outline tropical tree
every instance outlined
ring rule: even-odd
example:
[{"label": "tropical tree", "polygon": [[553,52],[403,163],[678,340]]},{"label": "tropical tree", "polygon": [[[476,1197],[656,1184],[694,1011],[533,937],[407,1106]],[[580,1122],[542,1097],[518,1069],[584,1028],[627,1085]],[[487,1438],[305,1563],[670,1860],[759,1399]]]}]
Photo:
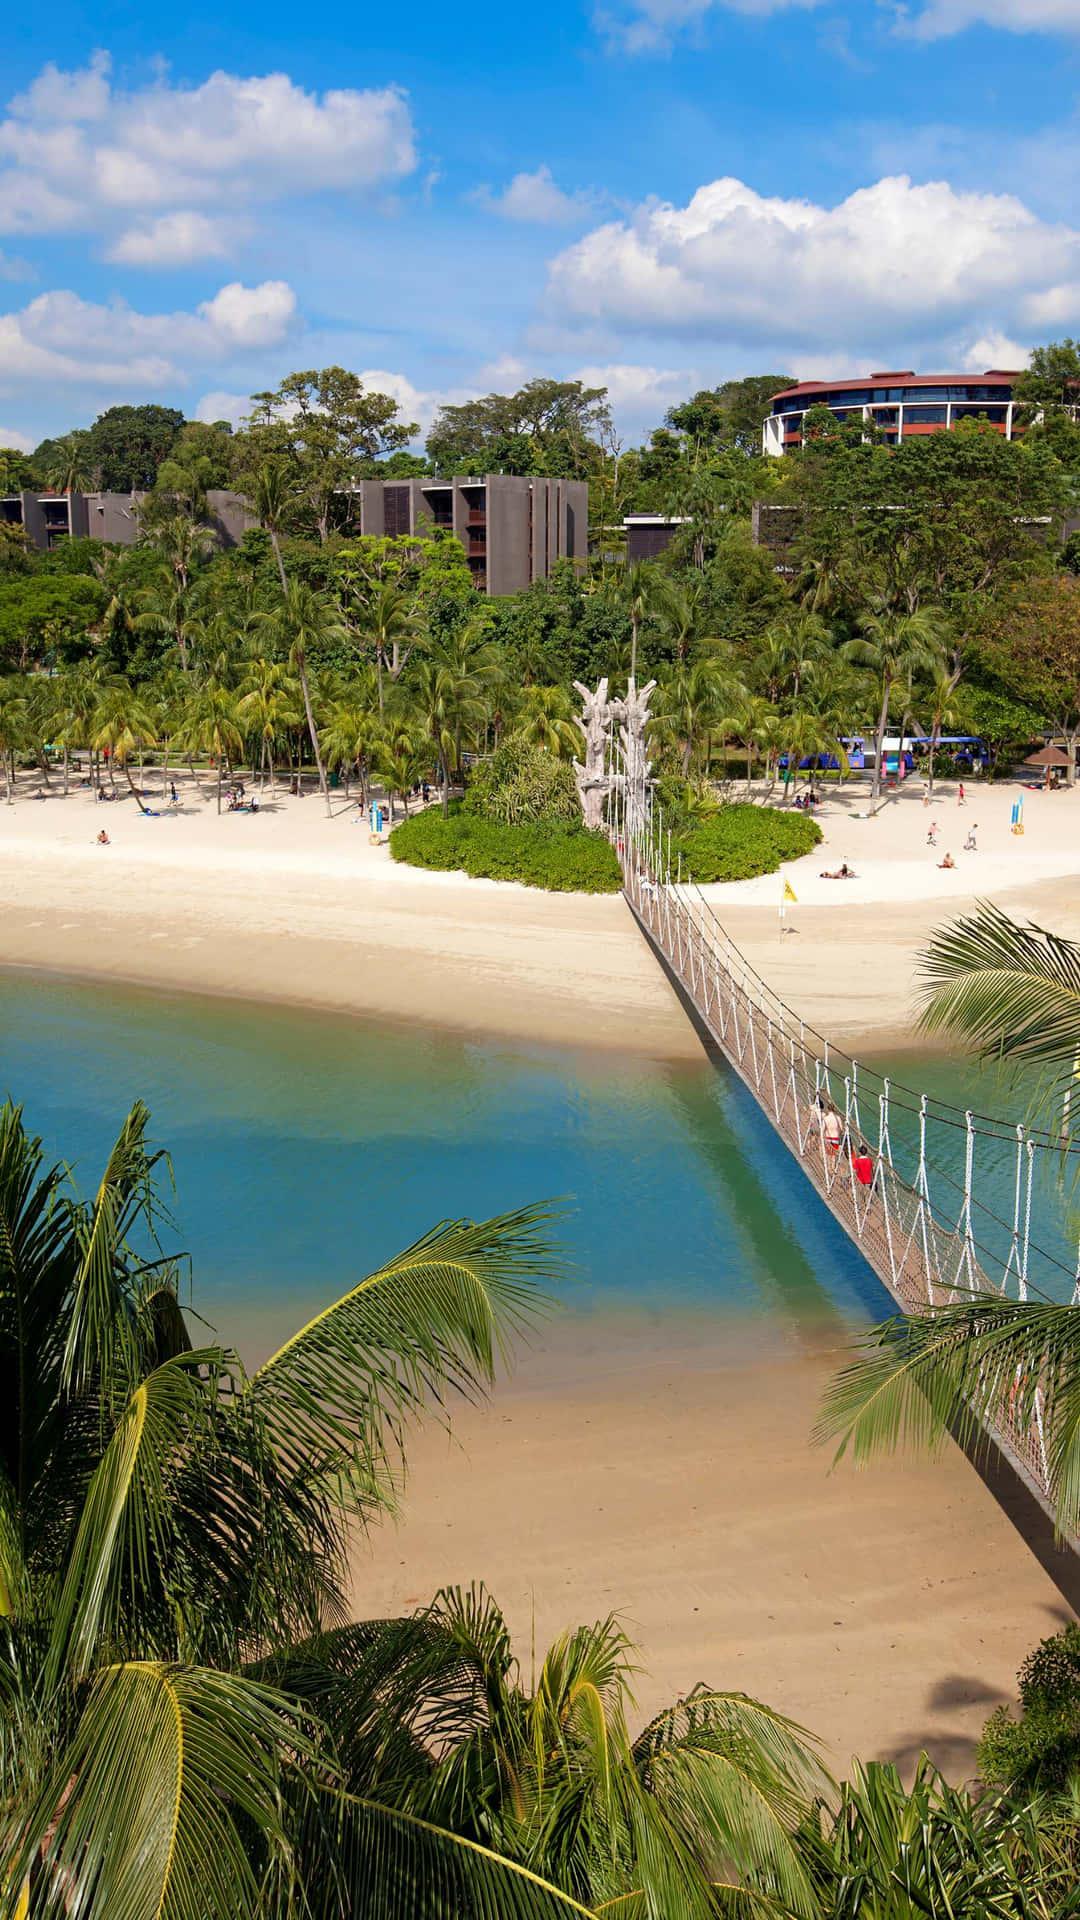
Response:
[{"label": "tropical tree", "polygon": [[422,626],[408,594],[392,581],[375,582],[361,614],[360,630],[372,649],[377,669],[378,709],[381,715],[384,709],[383,680],[384,671],[396,683],[422,633]]},{"label": "tropical tree", "polygon": [[738,705],[746,691],[719,660],[706,654],[695,661],[678,663],[673,673],[662,682],[653,701],[653,734],[657,740],[671,743],[678,753],[683,777],[688,777],[694,753],[699,743],[710,731],[721,730],[726,734],[736,730]]},{"label": "tropical tree", "polygon": [[955,702],[955,693],[959,678],[959,671],[948,668],[942,660],[932,671],[929,699],[931,719],[928,784],[930,793],[934,791],[935,777],[935,761],[938,747],[944,728],[957,724],[958,714]]},{"label": "tropical tree", "polygon": [[98,700],[91,723],[90,744],[95,751],[108,753],[110,783],[115,791],[114,767],[118,765],[124,770],[130,790],[142,813],[148,812],[131,776],[130,756],[155,744],[154,717],[148,706],[123,677],[113,676],[101,683]]},{"label": "tropical tree", "polygon": [[162,517],[150,517],[144,527],[144,536],[148,544],[160,552],[172,575],[180,592],[186,594],[194,569],[214,551],[216,543],[212,531],[184,513],[171,512]]},{"label": "tropical tree", "polygon": [[13,677],[0,681],[0,755],[3,765],[7,805],[13,804],[13,782],[16,754],[24,749],[28,735],[28,714],[24,683],[20,680]]},{"label": "tropical tree", "polygon": [[621,585],[621,597],[630,625],[631,640],[629,670],[630,678],[636,681],[640,630],[643,623],[653,611],[663,604],[665,599],[664,588],[655,566],[647,561],[639,561],[627,569]]},{"label": "tropical tree", "polygon": [[575,716],[573,702],[568,690],[562,686],[546,686],[533,684],[524,688],[513,714],[513,735],[527,744],[540,747],[559,758],[580,754],[584,750],[581,731]]},{"label": "tropical tree", "polygon": [[260,791],[264,789],[266,771],[269,767],[271,795],[275,785],[275,748],[282,734],[300,724],[299,682],[285,663],[258,656],[249,659],[239,692],[236,713],[237,721],[244,733],[259,741]]},{"label": "tropical tree", "polygon": [[283,575],[282,605],[274,621],[288,648],[289,663],[299,680],[309,736],[328,816],[333,813],[312,703],[307,666],[309,654],[346,639],[347,634],[338,605],[330,596],[297,579],[285,580]]},{"label": "tropical tree", "polygon": [[350,776],[355,770],[361,782],[361,805],[367,802],[365,771],[375,749],[385,742],[386,729],[380,723],[376,698],[371,698],[364,680],[353,681],[341,697],[328,704],[326,722],[320,730],[320,740],[328,767],[344,773],[346,798],[348,797]]},{"label": "tropical tree", "polygon": [[[1036,1423],[1036,1391],[1045,1396],[1041,1412],[1050,1487],[1062,1533],[1080,1532],[1080,1308],[1039,1298],[1021,1301],[973,1292],[898,1326],[893,1320],[870,1330],[828,1394],[820,1430],[859,1459],[894,1450],[905,1441],[924,1447],[938,1447],[949,1432],[976,1451],[986,1448],[986,1423],[999,1424],[1006,1412],[1021,1431]],[[924,959],[926,985],[923,1027],[975,1046],[982,1058],[1041,1070],[1043,1115],[1069,1146],[1080,1059],[1080,945],[1033,925],[1021,926],[990,904],[937,935]]]},{"label": "tropical tree", "polygon": [[285,465],[281,460],[268,460],[261,465],[256,475],[253,490],[253,502],[259,521],[269,535],[276,562],[283,596],[287,594],[287,580],[280,542],[284,521],[295,498]]},{"label": "tropical tree", "polygon": [[420,732],[434,754],[442,774],[442,797],[444,817],[448,813],[451,761],[458,753],[462,740],[482,724],[487,708],[493,669],[487,661],[476,662],[463,661],[460,654],[444,647],[435,647],[418,658],[408,689],[409,708]]},{"label": "tropical tree", "polygon": [[906,614],[887,611],[869,613],[862,618],[862,635],[845,643],[843,650],[845,657],[857,666],[869,669],[878,684],[878,713],[875,730],[875,762],[872,786],[872,800],[875,805],[880,795],[884,744],[894,692],[917,673],[933,674],[940,669],[942,661],[943,625],[941,616],[933,609],[920,609],[914,613]]},{"label": "tropical tree", "polygon": [[180,749],[188,753],[205,752],[212,756],[216,771],[216,806],[220,816],[223,769],[243,752],[243,737],[238,720],[239,703],[235,692],[215,681],[211,681],[196,689],[184,706],[179,726],[175,730],[174,739]]},{"label": "tropical tree", "polygon": [[84,491],[94,485],[88,445],[88,434],[84,431],[73,431],[55,440],[51,447],[52,456],[47,465],[46,484],[55,491],[65,493]]},{"label": "tropical tree", "polygon": [[325,1621],[342,1615],[349,1528],[385,1511],[399,1477],[405,1425],[455,1391],[478,1395],[492,1382],[498,1354],[536,1310],[536,1285],[559,1271],[536,1209],[477,1224],[448,1221],[354,1287],[251,1374],[221,1345],[193,1347],[178,1290],[179,1265],[160,1250],[162,1155],[147,1148],[147,1111],[137,1104],[123,1126],[92,1204],[80,1201],[9,1102],[0,1112],[0,1378],[5,1416],[0,1433],[0,1588],[4,1626],[0,1671],[0,1876],[8,1909],[36,1920],[88,1920],[103,1913],[191,1920],[280,1920],[299,1911],[321,1920],[395,1920],[474,1912],[543,1920],[581,1909],[527,1871],[372,1792],[395,1758],[388,1750],[362,1766],[363,1736],[382,1708],[374,1688],[340,1756],[317,1699],[275,1681],[274,1670],[296,1674],[299,1646],[318,1645],[325,1665],[343,1665],[360,1628],[325,1631]]}]

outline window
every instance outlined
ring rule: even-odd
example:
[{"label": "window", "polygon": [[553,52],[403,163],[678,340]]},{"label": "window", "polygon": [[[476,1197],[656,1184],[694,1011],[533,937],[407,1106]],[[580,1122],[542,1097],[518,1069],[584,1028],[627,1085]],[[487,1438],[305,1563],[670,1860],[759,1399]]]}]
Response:
[{"label": "window", "polygon": [[938,402],[945,402],[949,395],[949,389],[943,387],[928,387],[908,388],[903,391],[902,399],[915,403]]},{"label": "window", "polygon": [[787,396],[774,403],[773,413],[777,415],[781,415],[793,412],[802,412],[805,403],[802,396]]},{"label": "window", "polygon": [[898,409],[894,407],[875,407],[872,412],[872,420],[880,427],[894,427],[898,421]]},{"label": "window", "polygon": [[386,537],[400,537],[408,535],[411,531],[410,522],[410,490],[407,486],[385,486],[383,491],[384,503],[384,530]]},{"label": "window", "polygon": [[919,405],[904,407],[904,425],[946,425],[946,406],[934,406]]},{"label": "window", "polygon": [[1003,424],[1007,421],[1007,407],[1003,405],[987,405],[967,404],[953,406],[952,413],[953,420],[963,417],[985,418],[992,422]]}]

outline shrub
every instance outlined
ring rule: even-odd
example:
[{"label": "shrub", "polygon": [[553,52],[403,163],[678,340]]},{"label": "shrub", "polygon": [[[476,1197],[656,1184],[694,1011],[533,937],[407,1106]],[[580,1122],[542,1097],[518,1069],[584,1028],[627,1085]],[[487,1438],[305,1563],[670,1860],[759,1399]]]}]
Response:
[{"label": "shrub", "polygon": [[593,893],[618,892],[622,882],[616,854],[604,837],[588,832],[580,822],[548,821],[510,825],[488,819],[458,803],[452,805],[447,819],[434,807],[414,816],[390,833],[390,850],[396,861],[442,871],[463,870],[471,876],[511,881],[548,890]]},{"label": "shrub", "polygon": [[714,815],[682,833],[672,847],[682,853],[683,870],[699,883],[745,879],[777,870],[785,861],[795,860],[810,852],[822,839],[821,830],[816,821],[801,814],[782,814],[774,810],[740,802],[722,805]]},{"label": "shrub", "polygon": [[580,819],[580,805],[572,765],[540,747],[519,741],[506,742],[474,775],[466,805],[468,810],[507,825],[553,820],[570,822]]},{"label": "shrub", "polygon": [[1015,1720],[1004,1706],[995,1710],[984,1726],[976,1754],[982,1777],[994,1786],[1062,1786],[1080,1767],[1080,1625],[1072,1621],[1059,1633],[1043,1640],[1025,1659],[1017,1675],[1021,1718]]}]

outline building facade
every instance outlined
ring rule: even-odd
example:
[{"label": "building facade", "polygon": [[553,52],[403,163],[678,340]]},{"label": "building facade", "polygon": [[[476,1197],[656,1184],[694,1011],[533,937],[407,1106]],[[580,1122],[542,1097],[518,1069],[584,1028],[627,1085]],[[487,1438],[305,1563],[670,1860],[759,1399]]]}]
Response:
[{"label": "building facade", "polygon": [[[53,494],[25,491],[0,498],[0,521],[22,527],[28,544],[40,551],[50,551],[65,539],[88,538],[121,545],[134,545],[139,537],[138,507],[146,495],[110,492]],[[227,490],[212,490],[207,493],[204,519],[223,547],[235,547],[248,529],[258,524],[254,509],[242,496]]]},{"label": "building facade", "polygon": [[858,419],[874,422],[886,444],[896,445],[906,439],[949,429],[965,418],[984,418],[1008,439],[1014,436],[1014,384],[1020,375],[1015,371],[992,370],[977,376],[953,375],[918,376],[911,371],[887,372],[829,382],[802,382],[775,395],[763,429],[763,452],[777,456],[801,445],[804,416],[812,406],[826,405],[839,420]]},{"label": "building facade", "polygon": [[686,522],[684,517],[672,517],[655,514],[638,513],[626,515],[623,521],[626,565],[630,566],[659,557],[667,550],[679,529]]},{"label": "building facade", "polygon": [[588,487],[586,482],[530,476],[491,475],[477,478],[434,479],[427,477],[361,481],[352,494],[356,504],[354,531],[365,536],[411,536],[438,526],[454,533],[464,548],[475,588],[491,596],[515,593],[548,576],[557,560],[566,559],[583,568],[587,560],[588,524]]}]

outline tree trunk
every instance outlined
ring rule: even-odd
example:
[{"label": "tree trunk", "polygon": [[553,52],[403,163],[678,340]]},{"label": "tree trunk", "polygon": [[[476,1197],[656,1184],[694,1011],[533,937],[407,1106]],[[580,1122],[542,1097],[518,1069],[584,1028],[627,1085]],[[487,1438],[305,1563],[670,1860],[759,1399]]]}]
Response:
[{"label": "tree trunk", "polygon": [[67,799],[69,791],[69,754],[67,745],[65,744],[63,754],[63,796]]},{"label": "tree trunk", "polygon": [[887,679],[884,684],[883,698],[880,712],[875,743],[875,764],[871,797],[872,805],[876,805],[881,793],[881,783],[883,744],[887,727],[890,690],[890,684]]},{"label": "tree trunk", "polygon": [[216,756],[216,794],[217,812],[220,817],[221,810],[221,789],[222,757],[220,754]]},{"label": "tree trunk", "polygon": [[305,662],[297,660],[309,733],[314,754],[320,786],[325,802],[328,817],[332,817],[332,809],[327,781],[312,710]]},{"label": "tree trunk", "polygon": [[287,583],[278,533],[273,529],[268,529],[270,536],[279,574],[283,595],[287,593]]},{"label": "tree trunk", "polygon": [[384,708],[383,679],[383,669],[382,654],[380,649],[376,649],[377,664],[378,706],[381,719]]},{"label": "tree trunk", "polygon": [[0,750],[0,758],[3,762],[5,779],[6,795],[6,802],[10,807],[12,803],[12,787],[10,759],[6,751]]},{"label": "tree trunk", "polygon": [[110,750],[108,758],[108,766],[111,790],[115,795],[116,787],[114,772],[114,756]]},{"label": "tree trunk", "polygon": [[137,790],[132,779],[130,768],[126,760],[123,768],[132,796],[135,797],[141,813],[145,815],[149,811],[144,805],[140,794]]},{"label": "tree trunk", "polygon": [[449,794],[449,769],[445,753],[440,748],[439,753],[439,763],[443,773],[443,786],[442,807],[444,819],[448,818]]},{"label": "tree trunk", "polygon": [[168,796],[169,782],[168,778],[170,745],[169,736],[166,735],[164,743],[162,775],[162,800],[164,804]]},{"label": "tree trunk", "polygon": [[932,725],[930,745],[930,758],[928,788],[930,794],[933,795],[935,779],[934,765],[940,733],[940,723],[936,718]]}]

